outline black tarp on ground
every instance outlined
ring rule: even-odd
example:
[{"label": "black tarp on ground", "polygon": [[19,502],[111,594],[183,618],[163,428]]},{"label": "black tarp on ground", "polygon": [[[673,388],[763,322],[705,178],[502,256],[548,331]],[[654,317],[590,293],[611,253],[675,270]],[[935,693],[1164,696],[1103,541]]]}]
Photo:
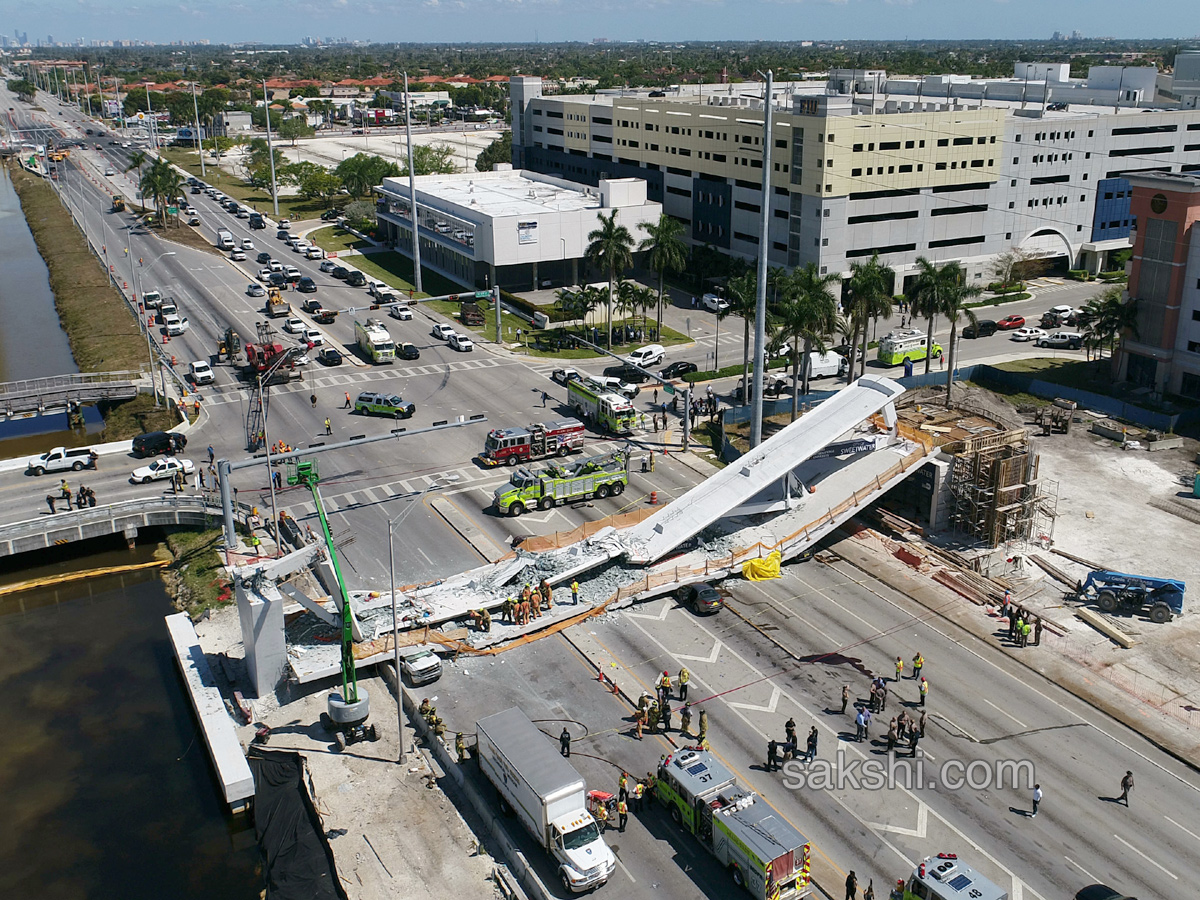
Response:
[{"label": "black tarp on ground", "polygon": [[254,746],[247,757],[255,782],[254,816],[257,841],[266,862],[266,900],[348,900],[337,876],[333,855],[304,780],[303,758],[295,752],[271,751]]}]

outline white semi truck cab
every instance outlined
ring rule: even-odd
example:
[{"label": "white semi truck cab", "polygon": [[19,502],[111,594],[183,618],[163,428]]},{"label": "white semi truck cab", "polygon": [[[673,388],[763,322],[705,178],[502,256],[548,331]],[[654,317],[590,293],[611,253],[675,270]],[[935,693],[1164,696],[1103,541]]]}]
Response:
[{"label": "white semi truck cab", "polygon": [[520,709],[514,707],[479,720],[476,727],[478,743],[477,753],[482,770],[500,794],[503,804],[510,808],[526,829],[559,864],[558,874],[565,888],[576,894],[605,884],[615,868],[615,857],[602,838],[598,825],[586,808],[586,786],[582,777]]}]

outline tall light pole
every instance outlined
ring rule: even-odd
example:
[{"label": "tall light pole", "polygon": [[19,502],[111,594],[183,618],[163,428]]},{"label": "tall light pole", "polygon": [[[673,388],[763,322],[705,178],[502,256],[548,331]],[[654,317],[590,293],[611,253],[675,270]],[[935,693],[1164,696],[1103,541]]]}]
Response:
[{"label": "tall light pole", "polygon": [[264,117],[270,163],[272,196],[274,217],[277,221],[279,217],[275,164],[273,153],[273,147],[270,123],[270,109],[265,77],[263,81],[264,101]]},{"label": "tall light pole", "polygon": [[405,107],[405,119],[410,196],[410,217],[412,229],[412,241],[414,272],[414,284],[415,292],[423,293],[418,227],[417,204],[415,193],[415,172],[413,154],[411,123],[411,99],[407,71],[404,75]]},{"label": "tall light pole", "polygon": [[[146,323],[146,333],[151,370],[152,388],[155,392],[155,398],[156,406],[160,405],[158,384],[154,379],[154,358],[150,323]],[[135,274],[135,287],[137,295],[142,295],[139,269],[134,267],[132,263],[132,247],[127,250],[130,257],[131,267]],[[177,255],[175,251],[167,251],[156,257],[149,265],[141,268],[149,269],[164,257]],[[161,396],[165,401],[165,375],[161,372],[161,365],[159,374],[162,381],[161,390]]]},{"label": "tall light pole", "polygon": [[772,128],[772,105],[773,71],[768,69],[765,75],[762,191],[759,231],[759,248],[757,272],[757,285],[754,351],[753,398],[750,448],[758,447],[762,440],[765,353],[766,285],[769,242],[768,237],[770,210],[772,202],[771,188]]},{"label": "tall light pole", "polygon": [[[404,764],[403,718],[402,707],[402,680],[399,650],[397,604],[395,578],[394,549],[394,530],[397,525],[403,522],[417,505],[410,505],[394,517],[389,522],[388,532],[389,544],[389,579],[392,613],[394,662],[397,681],[396,694],[398,725],[398,741],[399,745],[398,764]],[[434,488],[446,486],[459,480],[459,476],[455,474],[445,474],[425,487],[416,498],[409,498],[411,504],[414,499],[419,503]]]},{"label": "tall light pole", "polygon": [[202,140],[200,136],[200,123],[198,111],[198,102],[196,92],[196,85],[194,81],[192,83],[192,92],[196,126],[196,138],[202,173],[202,177],[206,177],[205,165],[203,157],[203,149]]}]

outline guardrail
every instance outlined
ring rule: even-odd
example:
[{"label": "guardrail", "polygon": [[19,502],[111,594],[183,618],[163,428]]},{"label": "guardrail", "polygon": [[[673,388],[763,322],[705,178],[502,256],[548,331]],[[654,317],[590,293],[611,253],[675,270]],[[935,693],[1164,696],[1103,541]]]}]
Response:
[{"label": "guardrail", "polygon": [[132,540],[140,528],[164,525],[201,525],[221,522],[221,507],[209,498],[193,495],[181,495],[121,501],[81,510],[72,510],[0,526],[0,557],[120,533]]}]

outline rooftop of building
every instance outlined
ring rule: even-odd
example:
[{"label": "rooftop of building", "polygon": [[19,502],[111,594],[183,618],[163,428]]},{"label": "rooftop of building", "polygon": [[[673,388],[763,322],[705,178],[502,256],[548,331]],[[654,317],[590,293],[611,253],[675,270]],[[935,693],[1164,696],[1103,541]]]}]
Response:
[{"label": "rooftop of building", "polygon": [[[600,191],[534,172],[512,169],[491,172],[420,176],[415,179],[418,194],[479,212],[490,217],[533,216],[601,207]],[[382,189],[399,196],[408,196],[408,178],[386,178]]]}]

